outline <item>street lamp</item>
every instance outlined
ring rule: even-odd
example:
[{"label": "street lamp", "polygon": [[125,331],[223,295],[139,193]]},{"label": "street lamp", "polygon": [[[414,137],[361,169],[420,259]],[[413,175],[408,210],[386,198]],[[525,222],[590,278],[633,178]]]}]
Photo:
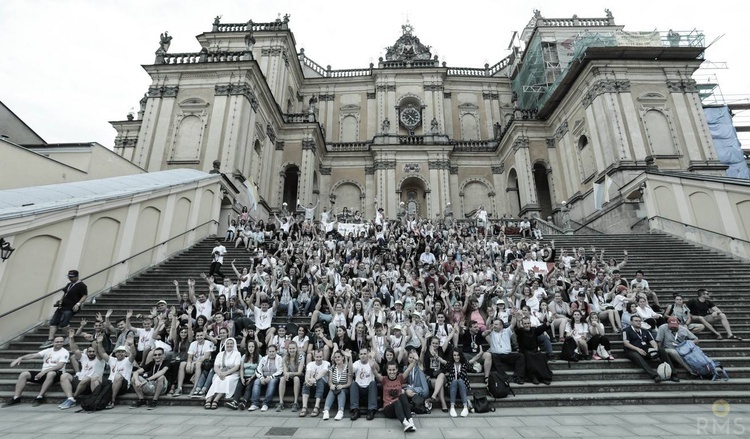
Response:
[{"label": "street lamp", "polygon": [[11,247],[10,243],[4,240],[4,238],[0,238],[0,258],[3,262],[8,259],[15,250],[15,249]]}]

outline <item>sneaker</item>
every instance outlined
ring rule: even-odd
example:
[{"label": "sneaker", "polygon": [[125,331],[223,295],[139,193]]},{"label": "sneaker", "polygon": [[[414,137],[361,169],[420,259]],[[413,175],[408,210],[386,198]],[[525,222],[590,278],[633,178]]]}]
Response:
[{"label": "sneaker", "polygon": [[37,396],[33,401],[32,406],[35,407],[36,407],[44,403],[45,399],[43,396]]},{"label": "sneaker", "polygon": [[174,397],[178,397],[182,395],[182,388],[177,388],[174,392],[172,396]]},{"label": "sneaker", "polygon": [[369,421],[373,420],[375,416],[375,410],[368,410],[366,418]]},{"label": "sneaker", "polygon": [[68,409],[75,406],[77,402],[75,399],[71,399],[69,398],[64,401],[58,407],[63,410]]},{"label": "sneaker", "polygon": [[50,340],[43,342],[39,347],[40,349],[44,349],[49,348],[53,346],[53,341],[51,340]]},{"label": "sneaker", "polygon": [[109,410],[114,409],[115,405],[116,404],[112,401],[110,401],[107,405],[106,407],[105,405],[105,410]]},{"label": "sneaker", "polygon": [[145,400],[141,399],[140,399],[133,402],[130,407],[131,409],[138,408],[139,408],[147,404]]},{"label": "sneaker", "polygon": [[258,409],[259,407],[254,404],[253,404],[246,410],[249,411],[254,411]]},{"label": "sneaker", "polygon": [[328,420],[330,418],[329,411],[330,410],[323,410],[322,420]]},{"label": "sneaker", "polygon": [[360,416],[360,414],[359,409],[355,408],[356,409],[352,409],[350,413],[350,417],[351,421],[356,421]]},{"label": "sneaker", "polygon": [[449,412],[450,416],[454,418],[458,416],[454,406],[451,406]]},{"label": "sneaker", "polygon": [[268,406],[264,404],[264,406],[263,404],[260,410],[261,412],[265,412],[267,411],[269,407]]},{"label": "sneaker", "polygon": [[284,410],[284,408],[285,408],[283,403],[278,403],[275,408],[276,413],[277,412],[280,412]]},{"label": "sneaker", "polygon": [[200,397],[200,389],[194,389],[191,394],[190,397],[192,399],[199,399]]},{"label": "sneaker", "polygon": [[343,419],[344,415],[344,414],[343,410],[339,410],[334,418],[335,421],[339,421]]},{"label": "sneaker", "polygon": [[241,399],[238,405],[238,409],[243,411],[246,410],[247,404],[245,400],[243,399]]},{"label": "sneaker", "polygon": [[157,408],[157,401],[153,400],[151,400],[148,402],[148,406],[147,409],[149,410],[153,410]]},{"label": "sneaker", "polygon": [[602,359],[598,354],[594,353],[592,356],[593,359],[596,360],[600,360]]},{"label": "sneaker", "polygon": [[414,432],[417,430],[413,420],[413,418],[408,419],[408,421],[410,425],[410,429],[406,431],[413,432]]},{"label": "sneaker", "polygon": [[291,408],[291,412],[298,412],[299,410],[299,404],[297,403],[292,403]]},{"label": "sneaker", "polygon": [[239,406],[238,402],[237,402],[233,400],[228,402],[225,405],[226,407],[231,409],[234,410],[238,410]]},{"label": "sneaker", "polygon": [[4,403],[2,407],[9,407],[17,404],[21,402],[21,401],[20,397],[14,397]]},{"label": "sneaker", "polygon": [[401,423],[405,426],[404,427],[403,431],[406,432],[412,432],[416,431],[416,429],[413,423],[413,421],[409,420],[405,420]]},{"label": "sneaker", "polygon": [[202,398],[203,397],[206,395],[208,389],[206,388],[201,388],[199,391],[198,395]]},{"label": "sneaker", "polygon": [[464,406],[464,407],[460,414],[461,417],[467,417],[469,413],[468,406]]}]

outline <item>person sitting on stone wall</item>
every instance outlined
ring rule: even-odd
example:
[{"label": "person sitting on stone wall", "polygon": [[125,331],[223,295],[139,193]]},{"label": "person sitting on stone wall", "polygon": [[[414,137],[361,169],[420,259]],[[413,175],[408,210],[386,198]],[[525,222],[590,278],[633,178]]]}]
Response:
[{"label": "person sitting on stone wall", "polygon": [[63,347],[64,343],[64,337],[58,336],[53,339],[53,346],[38,352],[27,354],[17,358],[10,363],[10,367],[16,367],[23,361],[34,359],[43,359],[41,370],[27,371],[21,373],[18,378],[15,387],[14,396],[2,406],[7,407],[20,403],[23,391],[28,383],[37,384],[41,386],[38,394],[34,400],[33,405],[37,406],[44,403],[46,393],[53,384],[59,382],[62,375],[65,369],[65,365],[69,362],[69,351]]},{"label": "person sitting on stone wall", "polygon": [[715,329],[712,324],[719,322],[725,330],[729,339],[743,340],[732,332],[729,322],[726,316],[710,299],[710,292],[703,288],[698,290],[698,298],[692,300],[688,303],[688,307],[694,319],[715,335],[717,339],[721,340],[723,338],[720,332]]}]

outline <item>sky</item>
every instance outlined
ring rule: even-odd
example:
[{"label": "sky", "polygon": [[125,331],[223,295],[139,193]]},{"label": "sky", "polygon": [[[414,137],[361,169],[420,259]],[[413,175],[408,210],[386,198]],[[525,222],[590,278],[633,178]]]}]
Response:
[{"label": "sky", "polygon": [[[111,149],[116,133],[107,121],[124,120],[131,109],[138,110],[138,102],[152,82],[140,65],[152,64],[160,33],[167,31],[173,38],[169,52],[197,52],[201,49],[194,36],[211,30],[213,19],[218,15],[223,23],[268,22],[287,12],[298,49],[304,46],[306,55],[322,66],[331,65],[333,69],[364,68],[384,54],[384,48],[394,43],[407,19],[413,25],[416,36],[447,64],[456,67],[481,67],[486,63],[493,64],[505,57],[513,31],[521,31],[538,8],[545,18],[605,17],[604,8],[610,8],[617,24],[624,25],[626,31],[670,30],[686,33],[694,29],[702,30],[710,47],[705,58],[714,62],[726,62],[729,69],[700,71],[700,78],[716,77],[726,101],[750,98],[750,59],[747,55],[750,33],[741,0],[692,1],[577,1],[537,0],[514,2],[495,0],[432,1],[418,0],[407,1],[305,0],[139,0],[117,1],[87,0],[0,0],[0,51],[3,65],[0,69],[0,100],[49,143],[95,141]],[[736,115],[736,120],[750,126],[750,110]],[[750,134],[742,134],[743,147],[750,148]]]}]

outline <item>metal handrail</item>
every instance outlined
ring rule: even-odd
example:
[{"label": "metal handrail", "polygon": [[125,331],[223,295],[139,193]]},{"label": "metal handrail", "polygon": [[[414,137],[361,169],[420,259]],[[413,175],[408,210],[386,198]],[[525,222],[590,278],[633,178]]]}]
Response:
[{"label": "metal handrail", "polygon": [[[117,262],[94,273],[85,277],[81,281],[89,279],[115,267],[116,266],[126,262],[131,259],[141,255],[183,235],[194,231],[199,228],[212,223],[220,224],[217,220],[212,219],[194,227],[193,228],[170,238],[151,247],[137,253],[127,258]],[[0,315],[0,319],[22,309],[56,294],[62,290],[59,288],[23,305],[17,307]]]},{"label": "metal handrail", "polygon": [[666,220],[679,225],[683,225],[685,227],[689,227],[708,232],[713,234],[718,235],[729,238],[729,239],[739,241],[750,244],[750,241],[740,238],[711,230],[696,226],[680,222],[672,219],[657,215],[653,215],[655,216],[648,217],[648,221],[652,221],[654,219],[661,219]]}]

